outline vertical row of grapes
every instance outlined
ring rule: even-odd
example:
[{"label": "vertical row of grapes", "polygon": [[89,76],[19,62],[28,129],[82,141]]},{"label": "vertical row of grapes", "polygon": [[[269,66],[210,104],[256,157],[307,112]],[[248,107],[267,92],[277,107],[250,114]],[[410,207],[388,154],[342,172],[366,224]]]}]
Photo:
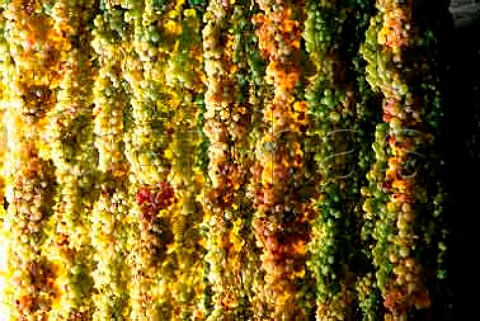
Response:
[{"label": "vertical row of grapes", "polygon": [[[92,108],[90,92],[93,79],[91,64],[89,57],[91,52],[90,41],[91,34],[87,29],[87,23],[91,16],[93,2],[58,1],[46,8],[53,19],[53,28],[57,33],[58,41],[62,43],[62,47],[55,56],[61,59],[60,67],[62,72],[58,85],[55,105],[47,114],[48,120],[45,133],[36,143],[41,146],[46,158],[51,160],[55,168],[55,175],[58,187],[50,223],[53,231],[45,245],[45,251],[49,257],[58,259],[59,273],[57,280],[61,292],[57,303],[50,313],[50,317],[54,319],[77,320],[92,320],[93,304],[91,293],[93,282],[91,278],[92,262],[92,250],[89,237],[89,218],[93,203],[94,167],[95,162],[93,138]],[[72,14],[79,11],[82,14]]]},{"label": "vertical row of grapes", "polygon": [[131,40],[129,25],[123,22],[125,10],[113,3],[101,2],[102,12],[93,19],[94,26],[91,43],[96,58],[95,63],[98,68],[93,86],[94,145],[98,153],[98,167],[95,171],[96,177],[96,200],[92,211],[90,236],[95,252],[94,259],[96,266],[92,274],[95,284],[93,300],[95,304],[94,320],[100,320],[112,318],[120,320],[129,315],[129,302],[127,282],[130,275],[129,266],[125,264],[124,256],[128,253],[127,242],[128,216],[129,212],[128,201],[128,184],[129,166],[125,156],[123,137],[126,127],[124,123],[126,116],[128,105],[126,90],[126,83],[122,78],[122,66],[126,44]]},{"label": "vertical row of grapes", "polygon": [[174,46],[176,37],[181,33],[181,27],[176,19],[183,1],[178,1],[167,4],[156,1],[130,1],[125,7],[124,21],[132,27],[132,37],[125,51],[126,58],[123,63],[123,76],[129,86],[128,91],[130,99],[129,104],[131,109],[127,116],[128,122],[124,137],[126,157],[131,169],[129,177],[129,213],[131,226],[128,245],[130,252],[129,262],[132,266],[130,290],[131,304],[130,319],[135,320],[146,320],[172,317],[173,307],[168,302],[164,284],[171,267],[163,268],[163,263],[166,258],[169,245],[173,242],[170,215],[176,208],[178,198],[171,183],[172,167],[168,157],[168,148],[174,129],[169,122],[179,105],[179,96],[165,85],[166,72],[171,52]]},{"label": "vertical row of grapes", "polygon": [[385,320],[424,320],[432,318],[432,300],[436,290],[436,279],[444,277],[438,269],[437,255],[441,256],[444,246],[441,226],[443,210],[443,189],[439,174],[442,162],[439,157],[435,139],[442,119],[442,104],[436,67],[436,55],[429,50],[436,50],[435,35],[420,20],[420,13],[427,13],[429,1],[377,1],[378,15],[372,18],[365,45],[362,50],[367,63],[368,82],[383,98],[383,123],[378,124],[373,145],[376,155],[376,161],[367,177],[371,183],[366,192],[369,196],[364,205],[367,214],[375,220],[373,234],[376,243],[373,249],[373,258],[377,271],[377,281],[383,296],[386,310]]},{"label": "vertical row of grapes", "polygon": [[265,291],[267,295],[266,319],[277,320],[286,319],[307,320],[309,316],[309,306],[304,304],[306,293],[303,293],[302,280],[305,276],[305,250],[308,239],[308,221],[312,213],[311,208],[302,190],[304,186],[304,155],[302,147],[306,125],[306,104],[299,89],[303,77],[302,70],[301,37],[303,18],[303,2],[279,1],[257,1],[261,11],[254,17],[256,25],[260,52],[268,62],[266,70],[265,82],[273,86],[273,97],[267,101],[263,110],[262,135],[257,143],[253,179],[255,186],[254,206],[257,212],[254,219],[254,231],[257,241],[263,252],[261,256],[262,266],[265,272]]},{"label": "vertical row of grapes", "polygon": [[4,120],[8,139],[5,177],[7,186],[6,197],[10,205],[4,219],[11,238],[8,258],[9,280],[7,296],[10,318],[16,320],[47,320],[51,308],[61,289],[54,283],[56,276],[56,267],[52,260],[42,249],[49,232],[47,224],[52,213],[53,197],[55,193],[55,176],[53,163],[41,158],[38,142],[45,130],[46,113],[55,106],[57,88],[62,77],[61,72],[62,57],[60,53],[64,52],[66,43],[61,35],[61,31],[53,27],[54,22],[51,16],[35,1],[11,1],[2,13],[5,25],[4,36],[8,44],[8,53],[5,57],[3,74],[9,86],[3,87],[2,98],[4,102]]},{"label": "vertical row of grapes", "polygon": [[196,154],[201,138],[197,125],[196,118],[199,114],[203,93],[202,47],[201,24],[204,7],[200,5],[194,5],[180,1],[174,14],[170,12],[169,16],[179,28],[167,67],[165,83],[178,97],[178,104],[172,117],[172,140],[169,145],[168,158],[172,165],[172,173],[170,181],[179,198],[174,210],[170,212],[170,218],[173,241],[168,247],[167,256],[162,266],[164,280],[162,294],[164,301],[164,306],[171,305],[172,316],[166,316],[172,320],[204,320],[204,312],[201,305],[201,297],[204,291],[202,274],[203,268],[204,249],[201,245],[201,238],[199,226],[203,217],[201,193],[203,185],[203,175],[197,165],[198,156]]},{"label": "vertical row of grapes", "polygon": [[209,277],[213,294],[212,300],[213,310],[206,320],[236,320],[245,314],[245,298],[240,271],[243,266],[239,253],[245,241],[239,233],[245,209],[242,198],[244,183],[246,178],[242,150],[247,145],[246,136],[249,124],[250,109],[242,100],[241,83],[241,68],[235,56],[239,54],[238,48],[241,44],[235,31],[236,20],[234,15],[239,6],[235,1],[228,3],[221,1],[210,1],[205,17],[205,27],[203,31],[206,83],[205,103],[206,107],[204,131],[209,140],[208,154],[209,158],[208,173],[209,181],[205,188],[205,224],[208,228],[207,253],[205,258],[210,266]]},{"label": "vertical row of grapes", "polygon": [[360,189],[366,169],[370,161],[370,153],[367,146],[371,134],[370,130],[375,119],[376,105],[367,99],[369,94],[365,89],[359,96],[362,84],[362,75],[358,73],[358,48],[366,25],[362,21],[368,17],[368,10],[358,10],[363,6],[368,8],[368,1],[353,4],[347,1],[307,1],[307,18],[304,36],[314,71],[306,90],[309,116],[309,144],[316,166],[311,178],[316,182],[316,190],[313,196],[318,213],[312,225],[312,239],[308,247],[310,255],[309,266],[316,279],[317,318],[332,320],[354,319],[358,317],[356,285],[358,276],[366,272],[358,268],[359,262],[365,262],[365,255],[357,245],[361,237],[358,232],[362,217],[361,208],[357,205],[361,198]]},{"label": "vertical row of grapes", "polygon": [[[265,285],[265,272],[261,267],[261,257],[263,250],[254,233],[254,224],[255,217],[262,214],[255,211],[254,206],[257,185],[260,181],[261,169],[255,162],[256,158],[255,148],[263,135],[264,129],[263,114],[265,105],[273,96],[273,86],[265,82],[266,64],[266,57],[262,56],[259,46],[259,39],[256,30],[255,22],[252,18],[261,12],[257,2],[242,2],[242,11],[240,8],[234,13],[238,15],[238,24],[234,30],[239,34],[235,37],[240,37],[238,54],[234,51],[234,60],[238,59],[241,71],[238,77],[242,94],[240,102],[246,104],[250,113],[250,124],[248,136],[248,146],[246,150],[247,159],[245,165],[248,170],[245,174],[249,176],[245,188],[245,198],[248,202],[244,208],[244,221],[243,234],[245,238],[244,248],[245,252],[245,262],[242,273],[242,280],[248,301],[248,306],[245,317],[255,320],[263,320],[269,313],[267,302],[268,296]],[[241,64],[240,53],[242,53],[246,64]],[[248,68],[244,75],[244,68]]]}]

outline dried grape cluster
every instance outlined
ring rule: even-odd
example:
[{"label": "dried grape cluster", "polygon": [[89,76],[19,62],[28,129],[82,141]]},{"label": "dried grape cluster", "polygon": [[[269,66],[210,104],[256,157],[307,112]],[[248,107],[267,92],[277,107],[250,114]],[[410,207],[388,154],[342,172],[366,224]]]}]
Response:
[{"label": "dried grape cluster", "polygon": [[0,264],[0,316],[12,321],[99,320],[168,321],[411,320],[436,320],[449,311],[444,296],[449,293],[446,211],[449,200],[441,148],[445,107],[440,39],[445,17],[440,7],[427,16],[434,0],[255,0],[87,0],[0,0],[0,172],[1,227]]}]

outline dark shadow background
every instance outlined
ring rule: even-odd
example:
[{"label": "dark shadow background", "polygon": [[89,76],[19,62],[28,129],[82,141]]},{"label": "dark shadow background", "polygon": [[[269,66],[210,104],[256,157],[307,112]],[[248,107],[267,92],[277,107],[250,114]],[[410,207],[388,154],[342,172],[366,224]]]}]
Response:
[{"label": "dark shadow background", "polygon": [[[478,0],[472,0],[461,21],[454,11],[453,17],[456,22],[456,27],[447,35],[446,44],[446,57],[450,63],[450,67],[447,72],[446,91],[448,95],[448,107],[446,111],[446,134],[443,146],[447,162],[447,172],[451,201],[448,213],[448,222],[450,226],[449,267],[452,286],[453,316],[445,319],[450,321],[471,320],[480,320],[477,312],[480,308],[480,293],[476,291],[480,289],[480,264],[476,263],[480,258],[480,220],[480,83],[480,13],[473,5]],[[466,0],[452,0],[452,6],[459,2],[469,2]]]}]

